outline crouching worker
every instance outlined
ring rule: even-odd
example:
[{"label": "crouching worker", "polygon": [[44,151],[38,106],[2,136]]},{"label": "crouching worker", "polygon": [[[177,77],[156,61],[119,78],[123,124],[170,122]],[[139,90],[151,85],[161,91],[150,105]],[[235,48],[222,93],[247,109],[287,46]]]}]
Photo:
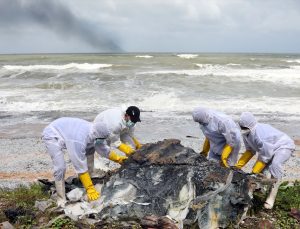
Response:
[{"label": "crouching worker", "polygon": [[205,136],[205,140],[203,145],[203,149],[201,153],[209,157],[210,160],[220,161],[220,164],[225,167],[233,166],[237,162],[238,153],[240,149],[240,143],[241,139],[240,135],[240,131],[236,123],[228,116],[220,112],[215,111],[205,108],[199,107],[194,109],[193,114],[193,121],[200,123],[200,128]]},{"label": "crouching worker", "polygon": [[107,140],[107,142],[110,147],[101,149],[103,154],[107,157],[112,160],[119,161],[121,164],[127,157],[119,155],[116,150],[119,150],[124,153],[128,156],[134,153],[138,149],[142,146],[134,135],[134,130],[136,122],[141,122],[140,117],[140,111],[138,107],[134,106],[130,106],[126,109],[122,108],[114,108],[106,110],[97,115],[94,121],[95,123],[102,122],[106,124],[110,132],[110,136]]},{"label": "crouching worker", "polygon": [[252,113],[248,112],[241,113],[239,124],[241,128],[242,135],[246,150],[239,160],[235,167],[240,169],[258,152],[258,158],[254,166],[253,165],[252,173],[261,173],[264,169],[268,169],[270,171],[272,178],[278,179],[274,185],[264,205],[268,209],[273,208],[274,203],[283,173],[282,168],[283,164],[290,158],[292,154],[295,149],[294,143],[292,139],[284,133],[278,130],[267,124],[258,123]]},{"label": "crouching worker", "polygon": [[70,159],[87,193],[87,196],[90,201],[98,199],[100,195],[95,188],[90,177],[90,175],[87,160],[87,155],[94,155],[95,149],[95,144],[100,147],[105,147],[105,140],[109,135],[109,131],[105,124],[101,122],[97,123],[92,123],[81,119],[65,117],[56,120],[51,123],[44,129],[42,139],[46,146],[47,153],[50,155],[53,163],[54,177],[58,198],[57,202],[58,206],[64,207],[66,202],[65,189],[65,184],[64,180],[66,169],[66,162],[65,164],[63,149],[67,150]]}]

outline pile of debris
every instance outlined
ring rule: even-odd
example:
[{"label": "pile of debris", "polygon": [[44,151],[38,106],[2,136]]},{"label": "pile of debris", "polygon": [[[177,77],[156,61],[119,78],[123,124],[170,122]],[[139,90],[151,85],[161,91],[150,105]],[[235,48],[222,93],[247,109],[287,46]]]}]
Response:
[{"label": "pile of debris", "polygon": [[[98,201],[87,202],[80,181],[76,178],[71,178],[66,181],[69,202],[64,209],[64,214],[77,221],[94,225],[98,228],[108,228],[113,225],[117,225],[121,228],[129,228],[133,225],[142,227],[161,228],[181,228],[195,226],[201,228],[224,228],[232,224],[236,225],[242,220],[251,205],[254,191],[264,186],[272,186],[268,182],[245,173],[222,167],[218,164],[208,160],[203,156],[192,149],[181,145],[179,140],[173,139],[168,139],[152,144],[146,144],[126,161],[117,171],[108,173],[104,176],[93,179],[95,186],[101,193],[101,197]],[[51,187],[54,183],[42,181]]]}]

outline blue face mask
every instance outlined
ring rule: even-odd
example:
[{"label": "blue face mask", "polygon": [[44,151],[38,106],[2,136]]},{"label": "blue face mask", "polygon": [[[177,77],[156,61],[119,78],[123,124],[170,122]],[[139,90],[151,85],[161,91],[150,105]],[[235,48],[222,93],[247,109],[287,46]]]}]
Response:
[{"label": "blue face mask", "polygon": [[95,145],[98,144],[96,145],[100,144],[104,144],[105,139],[101,138],[96,138],[94,142]]},{"label": "blue face mask", "polygon": [[129,128],[130,128],[134,127],[135,123],[130,120],[126,122],[126,126]]}]

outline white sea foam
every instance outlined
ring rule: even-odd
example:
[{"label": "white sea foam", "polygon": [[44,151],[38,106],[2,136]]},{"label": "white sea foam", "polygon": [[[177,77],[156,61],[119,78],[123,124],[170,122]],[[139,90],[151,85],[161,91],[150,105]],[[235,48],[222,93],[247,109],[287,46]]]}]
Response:
[{"label": "white sea foam", "polygon": [[[259,114],[275,115],[282,114],[275,119],[284,118],[287,120],[290,118],[300,118],[299,97],[273,97],[267,96],[250,98],[238,96],[236,97],[229,96],[221,99],[209,98],[201,96],[187,98],[174,89],[174,91],[162,92],[152,92],[148,91],[140,95],[139,102],[134,103],[143,110],[152,110],[154,117],[158,116],[167,118],[173,116],[172,112],[176,112],[190,114],[195,107],[202,106],[222,111],[229,114],[239,114],[244,111],[248,111]],[[15,90],[14,91],[4,90],[0,98],[0,111],[26,113],[34,111],[73,111],[75,112],[84,110],[89,111],[94,111],[96,106],[107,107],[112,107],[112,101],[109,97],[104,100],[101,96],[97,97],[89,96],[89,90],[77,96],[74,92],[70,91],[71,97],[65,96],[65,92],[58,90],[54,93],[43,92],[37,89],[32,91],[26,97],[22,96],[26,90]],[[113,106],[118,106],[118,104],[113,103]]]},{"label": "white sea foam", "polygon": [[211,99],[199,97],[188,100],[184,100],[178,95],[174,92],[170,92],[166,93],[160,93],[154,94],[150,96],[145,97],[138,105],[146,110],[150,110],[164,112],[168,115],[168,112],[192,112],[193,109],[198,106],[202,106],[211,108],[226,112],[230,111],[230,113],[240,113],[244,111],[248,111],[256,113],[271,113],[276,114],[276,112],[281,113],[287,114],[300,115],[300,106],[296,106],[299,102],[297,97],[289,97],[289,99],[283,98],[264,97],[250,98],[233,98],[221,100]]},{"label": "white sea foam", "polygon": [[225,65],[229,66],[241,66],[241,64],[231,63],[229,63]]},{"label": "white sea foam", "polygon": [[259,81],[264,81],[283,84],[295,87],[300,87],[300,68],[297,66],[293,66],[289,68],[281,69],[274,69],[276,68],[268,69],[252,69],[244,68],[238,69],[227,66],[206,64],[195,64],[200,68],[193,70],[164,70],[145,72],[139,73],[142,74],[156,75],[169,74],[193,76],[213,76],[228,77],[232,80],[240,82]]},{"label": "white sea foam", "polygon": [[178,54],[177,56],[181,58],[188,59],[192,59],[198,57],[198,55],[196,54]]},{"label": "white sea foam", "polygon": [[293,59],[289,60],[282,60],[288,63],[300,63],[300,59]]},{"label": "white sea foam", "polygon": [[15,71],[29,71],[48,70],[68,70],[73,69],[87,71],[92,70],[96,70],[104,68],[107,68],[112,66],[112,64],[97,64],[81,63],[83,64],[77,63],[68,63],[70,64],[58,65],[5,65],[1,68],[8,70]]},{"label": "white sea foam", "polygon": [[165,108],[168,110],[176,110],[177,105],[181,104],[182,103],[178,97],[176,96],[174,92],[169,92],[171,93],[155,93],[150,96],[147,96],[139,105],[145,107],[146,110],[160,110]]},{"label": "white sea foam", "polygon": [[22,113],[38,111],[55,111],[59,110],[63,111],[67,111],[90,110],[94,108],[96,103],[92,104],[92,103],[93,102],[82,99],[83,100],[78,99],[73,101],[74,102],[70,102],[70,100],[64,100],[62,99],[54,101],[54,100],[43,101],[39,100],[29,100],[25,101],[20,98],[18,101],[8,101],[8,99],[7,99],[0,101],[2,104],[1,111],[10,112],[18,112]]},{"label": "white sea foam", "polygon": [[153,58],[153,56],[147,55],[138,55],[134,57],[138,58]]}]

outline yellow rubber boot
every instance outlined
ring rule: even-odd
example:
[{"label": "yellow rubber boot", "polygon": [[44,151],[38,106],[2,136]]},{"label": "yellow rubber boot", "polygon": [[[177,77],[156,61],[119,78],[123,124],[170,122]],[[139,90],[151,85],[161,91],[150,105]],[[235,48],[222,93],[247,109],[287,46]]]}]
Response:
[{"label": "yellow rubber boot", "polygon": [[142,143],[141,145],[140,143],[135,137],[131,138],[133,139],[136,149],[140,149],[142,147]]},{"label": "yellow rubber boot", "polygon": [[82,183],[86,190],[89,201],[97,200],[98,199],[100,195],[95,188],[90,177],[89,173],[87,172],[84,173],[79,175],[79,177]]},{"label": "yellow rubber boot", "polygon": [[230,145],[226,144],[222,152],[221,157],[221,162],[222,162],[221,164],[225,167],[229,167],[227,161],[227,160],[229,156],[232,151],[232,149],[233,149]]},{"label": "yellow rubber boot", "polygon": [[119,150],[123,152],[128,156],[134,153],[134,151],[131,146],[127,145],[128,144],[121,143],[121,144],[118,148]]},{"label": "yellow rubber boot", "polygon": [[210,149],[210,144],[208,138],[205,138],[204,145],[203,143],[203,148],[201,153],[206,157],[207,157]]},{"label": "yellow rubber boot", "polygon": [[264,162],[257,160],[254,166],[253,165],[252,173],[257,174],[259,173],[265,168],[266,164]]},{"label": "yellow rubber boot", "polygon": [[112,151],[111,151],[109,155],[109,159],[120,164],[122,164],[124,160],[125,160],[129,157],[125,156],[122,156],[117,154],[116,152]]},{"label": "yellow rubber boot", "polygon": [[251,151],[245,151],[239,160],[236,164],[235,167],[238,169],[240,169],[248,163],[249,161],[254,155]]}]

